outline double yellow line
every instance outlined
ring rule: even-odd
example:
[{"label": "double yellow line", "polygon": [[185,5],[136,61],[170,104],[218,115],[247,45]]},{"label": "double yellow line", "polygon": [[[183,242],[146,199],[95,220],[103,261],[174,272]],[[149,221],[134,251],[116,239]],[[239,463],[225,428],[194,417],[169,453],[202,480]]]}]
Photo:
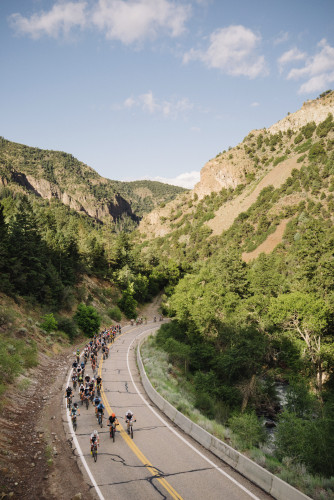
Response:
[{"label": "double yellow line", "polygon": [[[168,482],[166,479],[160,477],[160,473],[145,456],[140,450],[129,436],[120,423],[119,424],[118,428],[123,439],[137,457],[143,464],[148,470],[171,496],[174,500],[183,500],[182,498]],[[101,397],[109,415],[110,416],[113,412],[109,404],[102,385],[101,392]],[[102,356],[99,364],[98,373],[101,377],[102,372],[103,356]],[[118,338],[125,334],[123,332]]]}]

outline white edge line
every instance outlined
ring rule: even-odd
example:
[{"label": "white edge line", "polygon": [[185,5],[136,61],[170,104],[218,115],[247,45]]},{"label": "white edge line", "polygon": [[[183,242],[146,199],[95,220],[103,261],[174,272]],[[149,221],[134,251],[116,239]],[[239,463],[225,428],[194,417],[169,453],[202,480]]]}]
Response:
[{"label": "white edge line", "polygon": [[158,417],[161,422],[181,440],[219,472],[225,476],[252,498],[255,500],[261,500],[252,493],[231,476],[209,459],[190,443],[182,436],[159,415],[146,400],[139,391],[135,383],[130,369],[129,362],[129,355],[130,349],[135,340],[142,336],[143,334],[158,328],[153,328],[155,329],[148,330],[135,337],[130,344],[128,348],[127,355],[127,367],[134,387],[138,394],[150,410]]},{"label": "white edge line", "polygon": [[[95,480],[91,471],[90,470],[86,460],[83,454],[77,438],[73,430],[72,422],[71,421],[70,414],[66,407],[67,418],[70,432],[74,443],[77,450],[78,455],[77,455],[81,460],[90,479],[93,485],[100,500],[105,500],[103,495]],[[67,386],[69,386],[72,372],[71,368],[67,381]],[[82,355],[83,351],[82,352],[80,356]]]}]

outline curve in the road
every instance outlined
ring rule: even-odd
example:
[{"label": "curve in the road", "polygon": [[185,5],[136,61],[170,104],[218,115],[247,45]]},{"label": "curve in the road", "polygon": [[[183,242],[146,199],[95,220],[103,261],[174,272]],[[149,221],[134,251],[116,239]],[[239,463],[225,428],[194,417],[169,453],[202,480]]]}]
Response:
[{"label": "curve in the road", "polygon": [[[121,437],[114,444],[108,439],[102,438],[100,445],[102,449],[99,455],[98,466],[84,457],[90,457],[89,451],[85,456],[81,450],[85,448],[90,434],[89,430],[97,420],[91,410],[82,410],[80,421],[81,433],[74,434],[69,414],[67,419],[73,443],[92,484],[100,500],[135,498],[139,500],[147,500],[160,498],[182,500],[182,496],[193,500],[219,498],[233,500],[245,500],[250,497],[254,500],[266,499],[270,497],[242,478],[238,481],[239,475],[231,471],[232,476],[224,470],[230,468],[210,455],[209,456],[189,438],[173,427],[145,397],[136,368],[132,347],[137,339],[159,327],[151,325],[139,327],[128,327],[126,332],[118,336],[111,348],[109,358],[104,362],[101,358],[98,367],[98,373],[104,376],[101,394],[106,411],[110,415],[113,411],[123,419],[122,415],[124,407],[137,408],[139,420],[145,422],[146,426],[136,428],[135,433],[136,444],[129,436],[118,418],[119,423],[117,435]],[[104,430],[101,434],[109,438],[109,432]]]}]

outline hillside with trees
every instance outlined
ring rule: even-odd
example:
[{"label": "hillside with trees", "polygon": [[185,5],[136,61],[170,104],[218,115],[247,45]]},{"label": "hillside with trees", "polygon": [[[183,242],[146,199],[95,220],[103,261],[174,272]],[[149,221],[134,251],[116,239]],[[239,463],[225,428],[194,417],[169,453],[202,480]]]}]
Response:
[{"label": "hillside with trees", "polygon": [[[4,392],[17,376],[38,363],[38,348],[46,349],[78,339],[77,335],[91,335],[92,331],[85,331],[86,317],[90,318],[95,329],[112,321],[136,317],[139,306],[164,291],[162,309],[173,320],[161,329],[153,343],[154,350],[166,353],[168,361],[165,377],[175,385],[189,384],[195,408],[213,422],[225,425],[239,436],[239,447],[277,474],[320,499],[333,498],[333,487],[334,361],[334,125],[333,117],[334,92],[328,92],[305,107],[310,113],[292,114],[268,130],[253,131],[237,146],[219,154],[204,167],[199,185],[192,191],[183,191],[175,198],[177,191],[149,181],[122,184],[104,179],[69,155],[32,149],[1,140],[0,240],[0,340],[0,391]],[[275,427],[275,442],[269,445],[262,428],[262,417]],[[111,216],[108,203],[120,207],[122,198],[127,211]],[[143,218],[138,230],[129,231],[152,205],[160,206]],[[282,229],[279,240],[264,246],[278,228]],[[303,476],[307,477],[308,485],[300,484]],[[284,404],[277,388],[285,393]],[[185,405],[180,404],[180,410],[187,412]]]},{"label": "hillside with trees", "polygon": [[149,212],[154,208],[173,199],[178,193],[185,192],[184,188],[147,180],[130,182],[113,181],[102,177],[95,171],[69,154],[59,151],[44,150],[23,145],[0,138],[0,185],[31,194],[48,200],[57,199],[79,213],[86,214],[97,221],[112,224],[116,229],[125,230],[134,229],[144,214]]},{"label": "hillside with trees", "polygon": [[[334,409],[334,130],[333,114],[328,114],[323,121],[304,123],[300,128],[271,133],[265,130],[252,132],[235,148],[219,154],[217,158],[229,156],[243,176],[243,182],[204,195],[200,183],[193,192],[182,195],[159,212],[160,219],[156,229],[153,222],[157,215],[150,214],[144,219],[139,236],[143,251],[148,255],[171,256],[180,274],[173,285],[165,289],[164,312],[174,318],[172,323],[163,327],[156,339],[156,347],[167,352],[173,378],[182,375],[192,385],[194,406],[209,418],[235,429],[249,441],[251,416],[262,417],[277,428],[275,446],[269,450],[261,433],[255,429],[252,447],[256,444],[266,450],[259,460],[274,472],[314,495],[316,490],[301,484],[298,466],[311,474],[331,477],[334,473],[333,437]],[[245,257],[261,246],[283,221],[285,230],[276,245],[250,259]],[[280,179],[257,190],[274,171],[279,173]],[[334,93],[329,93],[315,104],[321,106],[322,99],[333,103]],[[328,494],[323,492],[316,498],[332,498],[333,492],[329,487]],[[245,163],[236,163],[240,156],[247,159],[248,171],[243,172]],[[291,472],[284,471],[283,460],[289,460]],[[286,395],[284,406],[279,396],[278,386]]]}]

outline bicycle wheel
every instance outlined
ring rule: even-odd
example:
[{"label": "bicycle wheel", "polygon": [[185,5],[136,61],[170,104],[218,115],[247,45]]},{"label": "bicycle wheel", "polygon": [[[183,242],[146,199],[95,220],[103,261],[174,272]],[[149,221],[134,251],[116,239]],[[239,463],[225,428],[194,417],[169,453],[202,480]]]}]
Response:
[{"label": "bicycle wheel", "polygon": [[130,429],[131,440],[132,438],[133,440],[133,428],[131,424]]},{"label": "bicycle wheel", "polygon": [[113,442],[115,442],[115,438],[116,430],[112,425],[113,433]]},{"label": "bicycle wheel", "polygon": [[86,398],[86,407],[88,411],[89,404],[89,400],[90,399]]},{"label": "bicycle wheel", "polygon": [[73,428],[74,432],[75,432],[77,428],[77,423],[75,419],[73,422]]},{"label": "bicycle wheel", "polygon": [[93,452],[94,463],[95,462],[97,461],[97,451],[94,447]]}]

